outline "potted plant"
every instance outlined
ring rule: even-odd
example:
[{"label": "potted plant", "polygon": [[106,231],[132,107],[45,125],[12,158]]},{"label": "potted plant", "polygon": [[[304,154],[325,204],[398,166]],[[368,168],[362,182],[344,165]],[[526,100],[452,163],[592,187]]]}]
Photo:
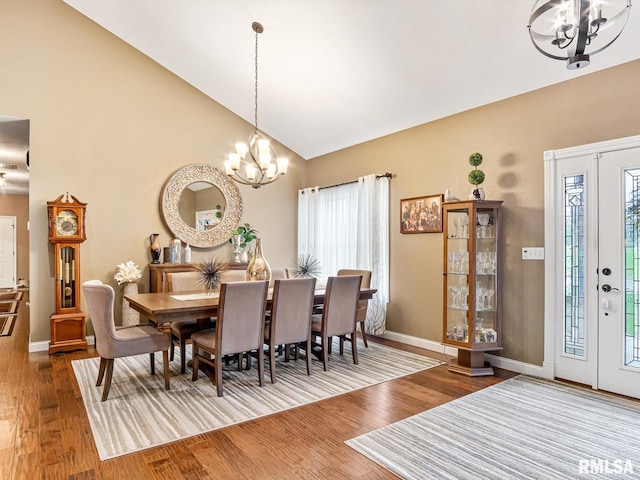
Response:
[{"label": "potted plant", "polygon": [[[248,223],[245,223],[239,226],[231,232],[232,236],[228,241],[233,244],[235,257],[234,258],[234,262],[238,263],[242,261],[247,261],[245,257],[246,253],[246,250],[251,242],[257,238],[258,231]],[[241,260],[240,256],[242,253],[243,259]]]},{"label": "potted plant", "polygon": [[470,196],[471,199],[480,200],[485,200],[485,194],[483,188],[477,186],[483,183],[485,179],[485,175],[483,171],[478,169],[477,167],[482,164],[483,158],[482,154],[475,152],[470,155],[469,160],[469,164],[475,168],[468,175],[468,180],[474,187]]}]

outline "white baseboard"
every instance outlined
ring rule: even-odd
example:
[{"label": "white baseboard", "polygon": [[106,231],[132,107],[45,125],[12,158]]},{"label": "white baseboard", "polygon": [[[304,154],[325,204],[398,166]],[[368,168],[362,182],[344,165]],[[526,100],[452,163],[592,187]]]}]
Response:
[{"label": "white baseboard", "polygon": [[[49,341],[42,341],[38,342],[29,342],[29,353],[36,352],[48,351],[49,347]],[[87,343],[90,345],[94,345],[94,336],[87,336]]]},{"label": "white baseboard", "polygon": [[[490,354],[485,354],[485,358],[495,367],[504,369],[523,374],[550,379],[553,379],[553,368],[550,369],[548,365],[540,366],[498,356]],[[451,356],[457,356],[457,348],[444,345],[438,342],[391,331],[387,331],[379,337],[410,345]]]}]

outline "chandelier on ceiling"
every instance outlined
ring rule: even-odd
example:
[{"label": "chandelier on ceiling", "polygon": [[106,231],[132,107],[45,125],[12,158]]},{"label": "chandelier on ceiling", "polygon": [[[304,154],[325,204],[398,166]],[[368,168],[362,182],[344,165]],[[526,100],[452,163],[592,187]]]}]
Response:
[{"label": "chandelier on ceiling", "polygon": [[274,182],[287,172],[288,160],[278,156],[276,151],[267,137],[258,130],[258,35],[265,30],[259,22],[252,22],[252,28],[255,33],[255,90],[254,131],[249,140],[248,144],[242,143],[237,143],[235,153],[230,153],[228,159],[224,162],[226,174],[233,180],[240,184],[249,185],[256,189]]},{"label": "chandelier on ceiling", "polygon": [[528,28],[532,43],[538,51],[548,57],[558,60],[566,60],[568,69],[582,69],[590,64],[590,56],[600,52],[612,44],[621,34],[627,22],[631,7],[631,0],[537,0],[531,12]]}]

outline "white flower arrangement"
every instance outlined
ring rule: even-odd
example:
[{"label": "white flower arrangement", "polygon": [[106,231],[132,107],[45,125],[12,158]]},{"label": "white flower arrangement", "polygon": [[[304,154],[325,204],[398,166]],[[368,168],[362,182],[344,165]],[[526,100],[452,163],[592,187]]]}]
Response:
[{"label": "white flower arrangement", "polygon": [[118,285],[125,283],[134,282],[140,279],[142,275],[142,272],[134,262],[130,260],[125,263],[122,263],[117,266],[117,272],[114,276],[114,279],[118,281]]}]

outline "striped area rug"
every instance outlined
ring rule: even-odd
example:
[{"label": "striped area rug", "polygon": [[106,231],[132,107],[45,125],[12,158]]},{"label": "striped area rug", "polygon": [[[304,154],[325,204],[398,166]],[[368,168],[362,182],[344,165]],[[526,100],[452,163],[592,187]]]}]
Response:
[{"label": "striped area rug", "polygon": [[536,479],[563,480],[579,478],[640,478],[640,402],[550,381],[524,376],[519,376],[350,440],[347,444],[404,479],[474,479]]},{"label": "striped area rug", "polygon": [[225,370],[223,374],[224,397],[217,398],[215,387],[202,372],[197,382],[192,382],[190,371],[180,376],[178,360],[171,363],[171,391],[164,391],[161,355],[156,355],[156,377],[150,376],[148,355],[116,359],[112,384],[108,400],[101,403],[102,387],[95,387],[99,363],[98,358],[71,361],[81,392],[100,459],[104,460],[199,434],[289,409],[400,377],[439,365],[437,360],[369,342],[369,348],[364,348],[359,339],[359,365],[352,364],[350,344],[345,345],[345,356],[339,356],[337,339],[330,359],[328,372],[322,371],[322,364],[314,359],[310,378],[306,373],[306,362],[302,360],[285,363],[277,360],[277,383],[271,384],[268,372],[268,362],[265,362],[265,388],[258,387],[256,360],[250,371]]}]

